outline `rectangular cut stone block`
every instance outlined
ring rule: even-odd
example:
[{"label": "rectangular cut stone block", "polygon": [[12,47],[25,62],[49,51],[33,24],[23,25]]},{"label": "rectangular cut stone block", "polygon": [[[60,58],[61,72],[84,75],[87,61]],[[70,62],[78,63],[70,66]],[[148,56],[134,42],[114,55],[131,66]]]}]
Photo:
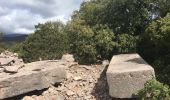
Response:
[{"label": "rectangular cut stone block", "polygon": [[107,73],[107,80],[109,87],[109,92],[110,96],[114,97],[115,98],[131,98],[135,97],[136,93],[141,89],[144,88],[144,84],[147,83],[145,82],[151,79],[155,76],[154,71],[154,69],[149,65],[137,54],[123,54],[114,56],[113,57],[110,63],[106,75]]},{"label": "rectangular cut stone block", "polygon": [[54,84],[58,82],[62,82],[66,77],[66,67],[67,67],[64,63],[56,61],[38,61],[40,62],[36,62],[30,63],[25,65],[25,67],[19,70],[18,73],[14,74],[4,73],[0,73],[0,99],[2,99],[15,96],[26,93],[36,90],[41,90],[45,88],[47,88],[52,84]]}]

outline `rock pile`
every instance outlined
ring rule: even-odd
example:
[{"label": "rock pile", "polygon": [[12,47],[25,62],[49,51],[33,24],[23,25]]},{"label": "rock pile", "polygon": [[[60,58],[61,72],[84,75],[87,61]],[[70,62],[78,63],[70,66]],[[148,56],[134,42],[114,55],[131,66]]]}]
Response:
[{"label": "rock pile", "polygon": [[11,73],[17,73],[20,68],[24,67],[24,63],[23,60],[18,58],[18,54],[17,53],[13,53],[8,51],[5,51],[1,53],[0,56],[0,73],[4,72]]},{"label": "rock pile", "polygon": [[[107,65],[110,63],[107,61],[103,61],[103,65],[80,65],[72,61],[75,61],[72,55],[68,54],[64,55],[61,60],[43,61],[35,62],[27,64],[22,68],[18,70],[18,72],[13,75],[9,76],[9,79],[15,75],[17,75],[8,87],[12,86],[16,88],[8,88],[4,87],[2,88],[0,87],[0,92],[6,90],[7,92],[2,95],[1,94],[1,99],[4,96],[13,97],[8,95],[13,95],[15,94],[17,97],[10,98],[9,100],[112,100],[112,99],[109,95],[108,91],[108,87],[106,77],[106,73]],[[31,95],[29,94],[24,94],[26,95],[21,97],[16,95],[20,94],[27,93],[26,91],[39,90],[43,88],[43,87],[48,88],[48,89],[40,93]],[[62,79],[66,79],[59,84],[61,85],[54,85],[55,82],[50,85],[46,85],[45,83],[49,83],[45,81],[40,81],[40,79],[46,80],[44,79],[53,80],[49,82],[58,81],[61,77],[56,75],[62,75]],[[55,66],[67,66],[64,68],[66,68],[65,72],[60,69],[52,70],[49,68],[55,68]],[[0,82],[0,86],[4,86],[3,85],[3,82]],[[11,94],[11,92],[9,93],[8,91],[13,91],[15,92]],[[17,91],[14,90],[22,90],[22,91],[17,92]],[[43,70],[47,71],[46,75]],[[21,84],[18,87],[17,84]],[[27,73],[26,77],[25,73]],[[51,79],[54,78],[55,80]],[[18,93],[21,92],[23,93]]]},{"label": "rock pile", "polygon": [[22,94],[27,93],[38,90],[42,90],[43,89],[48,88],[52,85],[62,82],[66,77],[66,68],[70,65],[65,62],[61,61],[57,61],[51,60],[53,61],[46,60],[48,61],[41,61],[25,64],[25,67],[19,69],[18,73],[13,74],[5,73],[0,74],[0,99],[2,99],[17,96]]},{"label": "rock pile", "polygon": [[68,66],[67,73],[67,79],[58,86],[57,87],[53,86],[51,86],[48,90],[44,91],[41,95],[36,95],[26,96],[21,99],[24,100],[112,100],[112,99],[109,95],[108,91],[108,87],[106,77],[106,72],[107,66],[99,65],[80,65],[76,64],[69,67]]},{"label": "rock pile", "polygon": [[[24,64],[23,60],[18,58],[18,55],[10,52],[8,51],[6,51],[0,54],[0,99],[3,99],[16,96],[30,92],[38,90],[40,90],[48,88],[52,85],[54,85],[57,83],[63,82],[66,78],[66,68],[75,64],[74,62],[70,62],[70,57],[66,57],[65,59],[59,60],[50,60],[40,61]],[[14,100],[16,99],[11,99]]]}]

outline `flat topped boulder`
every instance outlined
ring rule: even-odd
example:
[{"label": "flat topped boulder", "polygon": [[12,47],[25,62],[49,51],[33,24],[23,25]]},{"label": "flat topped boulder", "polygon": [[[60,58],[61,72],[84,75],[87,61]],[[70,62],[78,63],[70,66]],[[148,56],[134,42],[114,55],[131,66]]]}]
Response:
[{"label": "flat topped boulder", "polygon": [[19,72],[14,74],[8,73],[0,73],[0,99],[2,99],[15,96],[26,93],[36,90],[41,90],[45,88],[47,88],[52,84],[59,83],[57,82],[62,82],[66,77],[66,68],[70,65],[65,62],[61,61],[37,61],[39,62],[35,62],[27,64],[22,68],[17,71]]},{"label": "flat topped boulder", "polygon": [[107,79],[109,87],[109,91],[110,95],[111,96],[115,98],[131,98],[135,97],[137,92],[141,89],[144,88],[144,84],[147,83],[145,82],[151,79],[155,76],[154,71],[154,69],[149,65],[137,54],[120,54],[122,55],[117,55],[113,56],[113,57],[110,63],[106,75],[107,73]]}]

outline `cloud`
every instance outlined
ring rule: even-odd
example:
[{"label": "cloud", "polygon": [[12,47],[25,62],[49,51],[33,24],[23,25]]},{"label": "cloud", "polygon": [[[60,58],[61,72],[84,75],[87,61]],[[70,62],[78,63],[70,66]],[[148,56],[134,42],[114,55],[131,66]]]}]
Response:
[{"label": "cloud", "polygon": [[79,8],[80,5],[83,0],[0,0],[0,31],[4,32],[5,33],[21,33],[25,34],[30,33],[34,31],[34,25],[35,25],[39,23],[43,23],[47,21],[62,20],[60,21],[66,22],[70,17],[73,11]]}]

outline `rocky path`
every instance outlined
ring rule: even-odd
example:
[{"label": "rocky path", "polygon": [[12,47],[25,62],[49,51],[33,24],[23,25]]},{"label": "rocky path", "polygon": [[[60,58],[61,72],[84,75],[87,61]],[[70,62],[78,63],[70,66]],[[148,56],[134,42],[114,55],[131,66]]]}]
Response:
[{"label": "rocky path", "polygon": [[107,82],[105,74],[106,70],[106,67],[101,65],[93,65],[89,66],[85,65],[74,65],[67,69],[68,73],[67,78],[67,80],[66,80],[58,86],[57,87],[53,86],[52,86],[47,90],[43,92],[41,93],[43,94],[37,95],[27,96],[23,97],[23,100],[111,100],[111,97],[109,96]]}]

